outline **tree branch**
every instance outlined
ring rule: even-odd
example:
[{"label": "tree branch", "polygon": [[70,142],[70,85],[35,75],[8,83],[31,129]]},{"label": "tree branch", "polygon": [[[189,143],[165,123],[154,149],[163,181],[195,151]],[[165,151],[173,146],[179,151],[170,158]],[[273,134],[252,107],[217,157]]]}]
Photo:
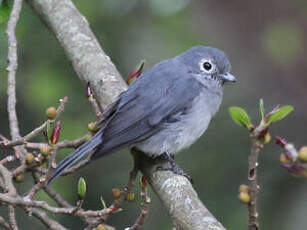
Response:
[{"label": "tree branch", "polygon": [[86,83],[89,82],[92,90],[99,103],[101,108],[104,108],[111,103],[115,101],[116,97],[127,87],[116,68],[109,58],[102,49],[90,28],[89,24],[85,18],[76,8],[70,0],[28,0],[28,3],[33,7],[35,12],[40,15],[41,18],[55,35],[62,47],[63,47],[68,58],[72,63],[74,69],[82,81]]},{"label": "tree branch", "polygon": [[223,230],[225,229],[208,210],[199,199],[197,194],[191,184],[186,177],[177,175],[170,171],[157,170],[160,168],[165,168],[169,167],[169,162],[161,159],[153,160],[141,152],[133,148],[132,150],[135,160],[140,162],[140,169],[151,185],[152,188],[160,199],[170,215],[177,230],[187,230],[185,229],[194,230]]}]

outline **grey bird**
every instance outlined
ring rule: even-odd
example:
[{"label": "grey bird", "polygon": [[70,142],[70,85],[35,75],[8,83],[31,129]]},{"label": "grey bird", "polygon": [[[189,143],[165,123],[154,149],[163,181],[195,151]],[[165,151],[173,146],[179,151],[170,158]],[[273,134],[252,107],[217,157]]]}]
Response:
[{"label": "grey bird", "polygon": [[195,46],[180,55],[170,59],[162,61],[143,74],[124,92],[119,96],[118,100],[109,107],[99,122],[100,130],[88,141],[79,147],[72,153],[59,163],[55,171],[49,180],[49,184],[90,151],[95,150],[90,159],[96,159],[126,147],[135,147],[150,157],[155,158],[164,154],[174,154],[190,146],[205,132],[212,118],[218,110],[222,101],[223,87],[226,82],[235,82],[236,78],[231,73],[231,65],[225,53],[217,48],[201,46]]}]

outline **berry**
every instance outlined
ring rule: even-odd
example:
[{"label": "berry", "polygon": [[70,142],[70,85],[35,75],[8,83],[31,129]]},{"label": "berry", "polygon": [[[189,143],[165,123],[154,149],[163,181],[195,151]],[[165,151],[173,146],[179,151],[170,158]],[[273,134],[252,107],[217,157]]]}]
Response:
[{"label": "berry", "polygon": [[46,114],[47,118],[51,120],[55,119],[55,118],[57,115],[57,111],[55,107],[50,107],[46,109]]}]

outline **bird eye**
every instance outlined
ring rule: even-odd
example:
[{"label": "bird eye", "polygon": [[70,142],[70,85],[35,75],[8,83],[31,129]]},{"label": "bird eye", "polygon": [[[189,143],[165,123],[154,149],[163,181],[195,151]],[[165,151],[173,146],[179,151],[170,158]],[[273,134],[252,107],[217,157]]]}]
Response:
[{"label": "bird eye", "polygon": [[199,64],[201,71],[205,72],[206,73],[211,73],[215,71],[215,66],[213,62],[212,64],[212,61],[208,59],[202,59],[199,63]]},{"label": "bird eye", "polygon": [[203,67],[206,71],[210,71],[212,68],[212,64],[207,61],[203,63]]}]

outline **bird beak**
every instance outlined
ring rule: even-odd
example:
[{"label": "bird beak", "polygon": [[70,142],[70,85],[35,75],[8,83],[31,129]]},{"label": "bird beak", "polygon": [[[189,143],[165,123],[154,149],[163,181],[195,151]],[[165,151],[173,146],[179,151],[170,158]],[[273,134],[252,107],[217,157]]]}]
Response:
[{"label": "bird beak", "polygon": [[221,76],[224,81],[232,82],[236,82],[237,80],[232,74],[228,73],[227,73],[225,74],[224,74]]}]

